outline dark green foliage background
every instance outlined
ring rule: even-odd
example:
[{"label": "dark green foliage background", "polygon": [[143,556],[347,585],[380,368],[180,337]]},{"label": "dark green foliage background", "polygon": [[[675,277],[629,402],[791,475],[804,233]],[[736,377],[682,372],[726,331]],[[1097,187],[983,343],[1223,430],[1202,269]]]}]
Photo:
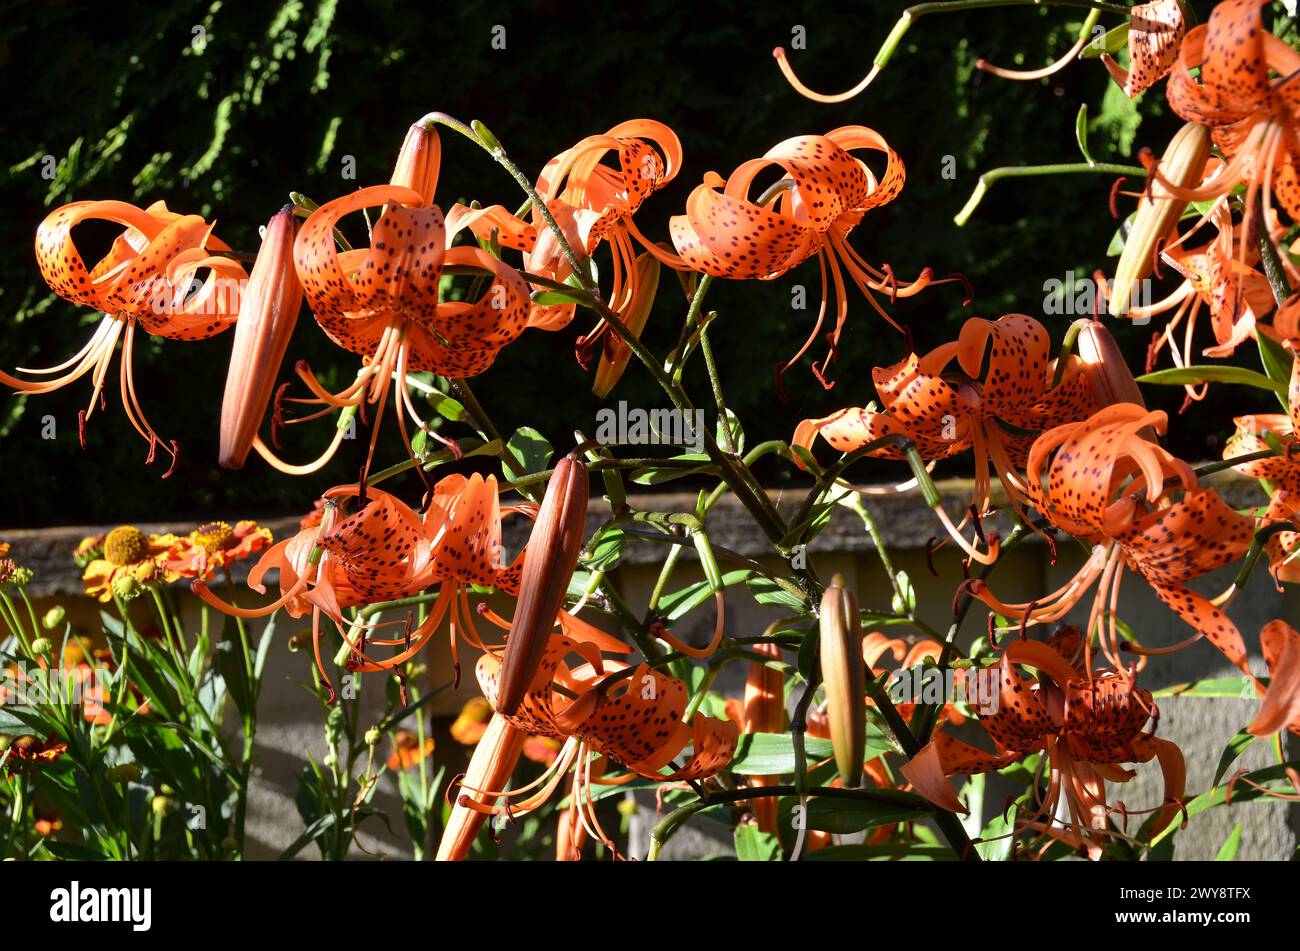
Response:
[{"label": "dark green foliage background", "polygon": [[[673,185],[647,202],[637,220],[649,236],[667,239],[667,221],[708,169],[724,173],[788,136],[862,122],[882,132],[907,162],[908,183],[900,200],[870,216],[852,237],[861,254],[908,277],[925,265],[967,273],[977,294],[967,310],[956,286],[936,288],[895,308],[922,350],[945,340],[964,317],[1020,310],[1042,317],[1044,281],[1106,265],[1105,250],[1116,227],[1107,210],[1108,176],[1078,175],[1000,183],[964,229],[952,224],[982,170],[1001,165],[1079,160],[1073,127],[1080,102],[1089,102],[1093,157],[1127,162],[1143,144],[1159,150],[1175,126],[1158,91],[1133,109],[1096,62],[1080,63],[1047,81],[1013,84],[973,70],[977,55],[1008,66],[1045,64],[1073,41],[1083,10],[1015,8],[928,17],[914,27],[887,70],[864,96],[836,107],[807,102],[786,86],[770,54],[799,24],[807,28],[807,50],[792,53],[798,70],[814,88],[842,89],[860,78],[904,3],[819,1],[792,6],[723,0],[707,4],[444,4],[294,0],[277,3],[9,3],[0,22],[0,66],[7,95],[0,140],[4,217],[0,221],[0,366],[58,364],[82,343],[97,318],[49,295],[30,251],[35,227],[51,207],[80,198],[167,199],[172,208],[216,217],[219,235],[239,249],[255,250],[258,229],[294,188],[323,201],[360,185],[385,181],[408,123],[431,109],[485,121],[527,171],[577,140],[627,118],[652,117],[670,124],[683,139],[686,166]],[[147,340],[135,357],[139,395],[156,428],[183,443],[179,471],[163,482],[122,413],[110,378],[108,411],[92,420],[84,452],[76,439],[76,413],[90,395],[87,379],[54,395],[0,405],[0,452],[10,497],[5,522],[39,524],[215,516],[230,518],[305,510],[323,487],[355,477],[364,443],[350,443],[326,472],[303,480],[279,476],[254,459],[242,473],[224,473],[214,465],[219,407],[231,334],[198,344]],[[798,419],[873,398],[869,367],[901,358],[906,343],[854,296],[835,391],[826,394],[803,366],[787,375],[788,405],[772,394],[772,368],[801,344],[814,316],[818,277],[813,263],[773,283],[717,284],[707,303],[722,314],[713,332],[731,405],[749,428],[749,439],[788,437]],[[583,316],[565,333],[529,332],[473,383],[502,430],[532,423],[561,447],[576,425],[593,432],[598,402],[571,354]],[[521,195],[501,170],[464,140],[446,132],[439,204],[467,198],[516,206]],[[305,311],[289,353],[342,380],[354,373],[357,358],[333,349]],[[672,345],[686,303],[667,271],[646,339],[661,354]],[[634,365],[611,398],[654,407],[663,401]],[[284,454],[296,461],[314,456],[329,436],[328,424],[292,434]],[[1212,453],[1213,427],[1204,425],[1181,447],[1192,455]],[[1122,338],[1137,360],[1151,329],[1132,328]],[[380,465],[399,458],[394,426],[381,439]],[[791,310],[791,287],[807,285],[810,310]],[[61,163],[53,183],[40,174],[45,154]],[[59,437],[41,440],[41,419],[54,415]],[[506,26],[507,49],[490,48],[496,24]],[[356,157],[356,181],[340,177],[347,155]],[[955,159],[956,179],[941,177],[945,155]],[[200,25],[208,41],[200,53],[190,42]],[[777,482],[791,475],[773,467],[763,477]],[[1047,320],[1058,337],[1068,317]]]}]

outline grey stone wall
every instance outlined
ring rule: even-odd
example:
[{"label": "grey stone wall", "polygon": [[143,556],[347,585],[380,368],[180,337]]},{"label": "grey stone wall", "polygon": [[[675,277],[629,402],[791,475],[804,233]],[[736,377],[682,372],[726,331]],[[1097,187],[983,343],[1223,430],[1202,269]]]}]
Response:
[{"label": "grey stone wall", "polygon": [[[316,701],[301,687],[310,681],[308,653],[289,653],[283,640],[303,626],[283,617],[269,661],[258,743],[258,773],[250,796],[250,856],[274,857],[303,830],[293,802],[298,778],[309,753],[319,759],[325,750]],[[937,528],[915,494],[870,497],[868,501],[898,567],[908,572],[917,590],[921,618],[942,632],[949,625],[953,591],[962,574],[950,546],[933,560],[940,577],[930,575],[923,548]],[[1277,801],[1257,801],[1231,809],[1214,809],[1195,818],[1177,841],[1177,858],[1212,858],[1239,818],[1246,819],[1240,858],[1287,859],[1294,853],[1300,831],[1300,807]],[[1252,716],[1256,701],[1189,698],[1162,699],[1160,733],[1182,746],[1189,765],[1188,788],[1193,793],[1206,789],[1225,744]],[[31,590],[44,601],[65,603],[75,624],[97,626],[96,606],[80,595],[80,580],[68,553],[93,527],[0,532],[14,547],[14,556],[38,572]],[[870,539],[854,514],[840,509],[809,550],[822,577],[841,571],[855,586],[863,606],[888,604],[887,584]],[[1062,584],[1083,560],[1079,551],[1062,549],[1059,563],[1052,566],[1046,545],[1031,540],[1003,557],[992,586],[1004,600],[1028,600]],[[1278,593],[1262,569],[1229,611],[1255,654],[1260,625],[1277,616],[1300,626],[1300,588]],[[1190,630],[1157,601],[1140,579],[1130,578],[1123,590],[1121,613],[1147,644],[1165,644],[1184,639]],[[1151,663],[1142,683],[1152,689],[1196,679],[1230,676],[1233,670],[1210,645],[1202,643]],[[709,531],[714,544],[777,566],[743,510],[726,499],[710,514]],[[638,612],[645,604],[664,553],[662,544],[631,544],[614,576],[621,594]],[[376,804],[394,818],[395,836],[374,820],[363,825],[355,855],[409,856],[394,783],[381,790]],[[779,614],[756,603],[744,590],[732,589],[727,598],[727,631],[733,634],[758,634]],[[727,832],[702,819],[676,840],[664,856],[729,854],[731,847]],[[1160,802],[1159,771],[1151,764],[1117,794],[1131,810]],[[464,654],[461,690],[442,694],[431,707],[435,717],[450,718],[476,690],[472,677],[473,656]],[[691,511],[695,495],[662,493],[633,500],[636,507],[659,511]],[[436,637],[425,654],[432,683],[446,683],[452,675],[444,638]],[[1257,502],[1255,484],[1225,474],[1215,481],[1234,506]],[[361,690],[366,717],[377,718],[382,707],[382,679],[369,674]],[[956,514],[969,503],[970,483],[941,483],[946,506]],[[704,640],[714,620],[707,606],[675,633]],[[633,823],[632,856],[643,855],[652,815],[644,809]],[[527,523],[519,517],[506,522],[506,547],[513,553],[526,541]],[[727,667],[718,688],[735,694],[744,680],[743,663]],[[1265,765],[1269,754],[1266,743],[1256,743],[1240,761],[1243,766]],[[1206,579],[1197,587],[1215,594],[1227,586],[1234,568]],[[440,754],[455,772],[458,749],[445,735],[439,737]],[[782,510],[793,510],[803,492],[772,493]],[[697,578],[696,567],[685,557],[673,585]],[[278,538],[296,530],[297,518],[268,523]],[[602,503],[592,503],[588,532],[609,516]],[[961,633],[964,644],[983,629],[978,611]],[[989,790],[989,810],[999,808],[1002,794]],[[186,525],[148,525],[147,530],[187,530]]]}]

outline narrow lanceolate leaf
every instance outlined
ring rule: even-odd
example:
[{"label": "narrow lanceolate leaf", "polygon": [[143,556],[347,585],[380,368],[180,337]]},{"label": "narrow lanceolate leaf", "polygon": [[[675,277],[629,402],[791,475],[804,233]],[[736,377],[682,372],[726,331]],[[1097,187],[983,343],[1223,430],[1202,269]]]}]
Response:
[{"label": "narrow lanceolate leaf", "polygon": [[[1179,220],[1187,203],[1173,196],[1160,180],[1150,182],[1149,196],[1142,199],[1116,270],[1109,303],[1109,313],[1115,317],[1127,316],[1138,283],[1148,278],[1153,267],[1155,253],[1162,239],[1166,238]],[[1160,161],[1159,167],[1161,178],[1179,188],[1190,189],[1200,184],[1210,152],[1211,144],[1208,127],[1188,122],[1172,139]]]},{"label": "narrow lanceolate leaf", "polygon": [[572,452],[557,464],[551,477],[527,547],[517,606],[501,663],[497,710],[508,716],[514,714],[527,691],[544,653],[581,550],[589,495],[587,468]]},{"label": "narrow lanceolate leaf", "polygon": [[237,469],[243,466],[270,401],[279,368],[297,320],[303,294],[294,266],[293,247],[299,224],[291,206],[286,206],[270,220],[248,283],[242,295],[222,407],[219,461],[223,467]]},{"label": "narrow lanceolate leaf", "polygon": [[1164,369],[1137,378],[1137,382],[1165,385],[1195,385],[1201,383],[1227,383],[1251,386],[1272,391],[1285,397],[1286,387],[1264,375],[1246,368],[1228,365],[1203,365]]},{"label": "narrow lanceolate leaf", "polygon": [[856,787],[861,781],[866,741],[865,672],[862,649],[863,636],[857,602],[852,593],[844,588],[842,578],[837,574],[822,597],[820,616],[820,661],[827,702],[827,714],[836,764],[845,788]]}]

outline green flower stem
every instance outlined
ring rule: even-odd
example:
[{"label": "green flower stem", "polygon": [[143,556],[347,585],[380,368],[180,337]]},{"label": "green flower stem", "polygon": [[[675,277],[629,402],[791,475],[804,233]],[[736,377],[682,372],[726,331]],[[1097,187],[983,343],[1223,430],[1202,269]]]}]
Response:
[{"label": "green flower stem", "polygon": [[704,357],[716,405],[718,420],[717,428],[722,432],[724,450],[730,455],[736,455],[736,449],[723,392],[712,349],[708,340],[707,325],[701,328],[700,337],[700,348]]},{"label": "green flower stem", "polygon": [[882,69],[887,65],[902,40],[914,22],[925,15],[940,13],[952,13],[999,7],[1024,6],[1054,6],[1074,8],[1082,8],[1129,17],[1130,11],[1129,6],[1093,0],[941,0],[917,4],[905,9],[875,56],[873,63],[877,70]]},{"label": "green flower stem", "polygon": [[974,190],[966,203],[953,220],[960,227],[965,225],[991,186],[998,181],[1007,178],[1033,177],[1062,174],[1092,173],[1128,176],[1147,176],[1147,171],[1142,167],[1099,162],[1084,163],[1063,163],[1034,166],[1013,166],[996,168],[981,174]]},{"label": "green flower stem", "polygon": [[1292,291],[1281,258],[1263,219],[1263,207],[1262,198],[1257,198],[1254,219],[1255,219],[1256,241],[1261,260],[1262,268],[1271,288],[1276,304],[1280,305],[1291,296]]}]

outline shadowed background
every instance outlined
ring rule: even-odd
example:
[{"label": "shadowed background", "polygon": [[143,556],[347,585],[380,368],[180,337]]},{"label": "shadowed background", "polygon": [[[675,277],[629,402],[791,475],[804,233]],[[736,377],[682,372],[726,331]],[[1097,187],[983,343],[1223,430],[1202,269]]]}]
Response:
[{"label": "shadowed background", "polygon": [[[0,189],[7,214],[0,221],[0,367],[59,364],[85,341],[97,316],[53,297],[40,279],[30,245],[38,222],[54,207],[77,198],[166,199],[171,208],[216,218],[217,234],[238,250],[255,251],[258,230],[295,189],[320,201],[387,179],[407,125],[430,109],[485,121],[529,175],[566,146],[631,117],[666,121],[682,138],[685,164],[676,181],[645,203],[637,221],[651,239],[668,240],[667,222],[708,170],[726,173],[787,137],[859,122],[879,130],[905,159],[909,181],[898,201],[869,215],[851,241],[870,262],[889,262],[904,280],[926,265],[970,276],[976,299],[964,310],[957,285],[934,288],[893,308],[921,351],[950,338],[964,317],[1020,310],[1043,319],[1044,282],[1109,266],[1105,251],[1117,225],[1106,208],[1111,178],[1095,174],[1026,179],[996,185],[965,229],[952,224],[983,169],[1004,165],[1080,160],[1073,127],[1080,103],[1089,103],[1092,156],[1128,163],[1143,144],[1160,151],[1175,126],[1159,90],[1130,105],[1096,61],[1077,63],[1051,79],[1026,83],[999,80],[973,68],[979,55],[1006,66],[1036,67],[1059,55],[1077,36],[1084,10],[1017,8],[925,17],[915,25],[876,84],[855,100],[833,107],[805,101],[782,80],[770,53],[805,28],[807,48],[790,53],[797,70],[812,87],[833,92],[857,82],[903,7],[901,3],[766,5],[732,2],[685,6],[661,2],[587,8],[570,3],[440,5],[298,1],[266,4],[8,3],[0,24],[0,66],[9,95],[0,125]],[[365,441],[349,443],[326,471],[305,480],[279,476],[253,457],[243,474],[225,474],[214,465],[220,400],[232,333],[201,343],[139,340],[135,374],[144,409],[159,432],[182,443],[178,472],[163,482],[117,405],[115,375],[107,381],[108,411],[91,420],[84,452],[77,443],[76,414],[90,396],[89,378],[51,396],[0,400],[0,447],[9,471],[39,475],[39,491],[22,492],[7,520],[27,526],[139,519],[264,516],[304,510],[323,487],[355,478]],[[829,394],[807,372],[820,344],[786,378],[788,404],[773,396],[773,369],[796,351],[812,328],[820,289],[815,261],[774,282],[718,283],[707,302],[722,315],[713,333],[729,404],[746,424],[751,441],[789,437],[797,420],[874,398],[869,369],[903,357],[907,344],[852,291],[849,321]],[[592,432],[598,404],[572,347],[591,319],[581,314],[566,332],[527,332],[473,385],[503,432],[527,422],[562,448],[576,426]],[[446,132],[438,203],[461,199],[517,206],[522,195],[500,168],[465,140]],[[1216,455],[1232,414],[1267,407],[1263,393],[1221,387],[1173,436],[1172,448],[1194,458]],[[286,363],[304,357],[329,382],[350,380],[359,359],[332,346],[304,310]],[[672,347],[686,304],[667,272],[645,337],[656,354]],[[283,455],[294,462],[314,458],[331,435],[328,421],[289,432]],[[648,408],[664,404],[651,382],[633,366],[610,397]],[[1152,328],[1123,328],[1120,339],[1139,366]],[[401,455],[395,427],[385,426],[377,459],[384,465]],[[109,235],[91,225],[75,233],[91,260]],[[772,485],[795,477],[782,462],[759,473]],[[1177,408],[1181,392],[1150,393],[1156,404]],[[792,310],[792,290],[807,288],[808,310]],[[1058,340],[1070,316],[1044,318]],[[47,414],[55,419],[56,439],[40,438]],[[706,386],[698,360],[688,384]]]}]

